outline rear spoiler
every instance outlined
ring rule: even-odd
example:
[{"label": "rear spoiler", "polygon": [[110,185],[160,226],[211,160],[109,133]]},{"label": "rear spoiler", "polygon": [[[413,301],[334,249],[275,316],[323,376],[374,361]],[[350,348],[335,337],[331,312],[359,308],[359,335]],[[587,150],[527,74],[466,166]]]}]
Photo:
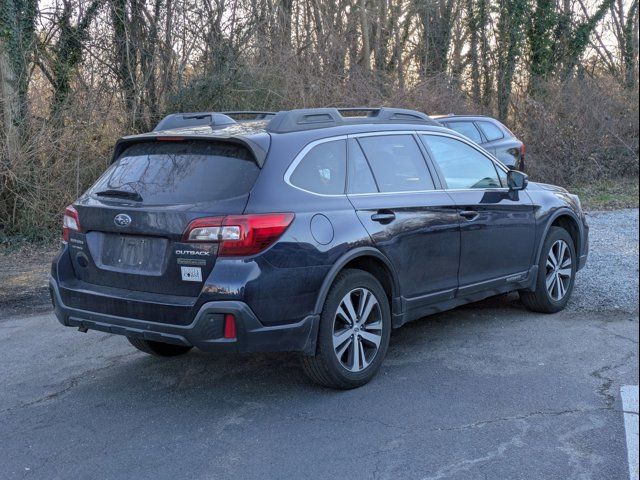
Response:
[{"label": "rear spoiler", "polygon": [[276,114],[276,112],[264,111],[227,111],[225,112],[200,112],[178,113],[167,115],[157,124],[153,131],[159,131],[190,127],[209,126],[213,128],[218,127],[222,127],[245,121],[272,119]]},{"label": "rear spoiler", "polygon": [[154,142],[160,141],[169,142],[173,141],[178,142],[190,140],[229,143],[242,146],[246,148],[252,153],[257,165],[262,168],[264,164],[269,146],[270,138],[268,134],[260,135],[262,146],[256,141],[242,137],[220,136],[188,135],[180,135],[179,131],[170,132],[154,132],[147,134],[125,137],[118,140],[115,146],[111,161],[111,163],[115,162],[126,148],[131,145],[139,143]]}]

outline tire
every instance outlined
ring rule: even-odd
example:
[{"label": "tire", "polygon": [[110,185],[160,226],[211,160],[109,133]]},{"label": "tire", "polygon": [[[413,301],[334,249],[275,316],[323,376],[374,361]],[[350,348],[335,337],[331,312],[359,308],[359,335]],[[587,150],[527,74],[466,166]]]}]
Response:
[{"label": "tire", "polygon": [[[577,259],[573,239],[565,229],[558,227],[551,227],[545,240],[539,262],[538,275],[536,281],[535,291],[520,291],[520,297],[525,306],[534,312],[549,313],[555,313],[565,308],[571,296],[575,282]],[[554,263],[553,259],[561,255],[562,258]],[[564,246],[565,250],[558,250]],[[570,259],[571,265],[567,264]],[[550,281],[550,288],[547,287]]]},{"label": "tire", "polygon": [[185,354],[190,351],[192,347],[171,344],[146,340],[133,337],[127,337],[128,341],[139,350],[145,353],[159,357],[172,357]]},{"label": "tire", "polygon": [[[391,315],[389,301],[382,286],[375,277],[365,271],[348,269],[341,272],[336,278],[326,298],[320,319],[316,351],[315,356],[302,356],[302,367],[307,376],[313,381],[323,386],[338,389],[351,389],[364,385],[376,375],[386,355],[391,331]],[[349,312],[348,303],[353,307],[349,310],[355,314],[355,322]],[[364,310],[370,310],[367,315]]]}]

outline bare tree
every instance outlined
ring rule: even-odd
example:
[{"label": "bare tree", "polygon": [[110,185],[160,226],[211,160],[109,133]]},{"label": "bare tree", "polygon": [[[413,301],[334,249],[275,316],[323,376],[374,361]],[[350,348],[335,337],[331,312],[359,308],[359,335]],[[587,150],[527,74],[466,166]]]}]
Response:
[{"label": "bare tree", "polygon": [[0,5],[0,90],[3,114],[0,120],[8,136],[7,141],[13,144],[17,141],[16,135],[26,126],[28,111],[28,95],[29,69],[32,58],[35,27],[37,12],[37,0],[4,0]]}]

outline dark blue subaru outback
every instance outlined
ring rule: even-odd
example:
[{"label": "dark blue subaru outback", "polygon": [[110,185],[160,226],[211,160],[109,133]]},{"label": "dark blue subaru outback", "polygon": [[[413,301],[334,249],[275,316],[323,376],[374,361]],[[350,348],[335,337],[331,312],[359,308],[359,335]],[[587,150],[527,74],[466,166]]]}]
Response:
[{"label": "dark blue subaru outback", "polygon": [[368,382],[379,369],[387,351],[391,330],[420,317],[517,289],[525,305],[538,312],[555,312],[565,307],[573,290],[575,274],[586,263],[588,228],[577,197],[558,187],[528,182],[524,174],[506,168],[485,150],[419,112],[389,108],[337,110],[329,108],[255,113],[249,121],[235,121],[240,112],[181,114],[167,116],[152,133],[126,137],[117,142],[111,167],[64,213],[63,248],[53,263],[50,284],[56,315],[63,325],[124,335],[137,349],[160,356],[182,355],[195,346],[201,350],[239,352],[300,351],[304,370],[316,383],[337,388],[353,388]]}]

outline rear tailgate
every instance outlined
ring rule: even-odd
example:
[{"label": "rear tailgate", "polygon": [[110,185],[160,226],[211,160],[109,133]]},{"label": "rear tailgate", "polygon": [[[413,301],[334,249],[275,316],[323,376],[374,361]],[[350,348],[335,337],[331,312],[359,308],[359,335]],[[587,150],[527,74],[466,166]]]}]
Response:
[{"label": "rear tailgate", "polygon": [[191,296],[198,295],[216,260],[217,244],[186,243],[181,240],[188,223],[197,218],[243,213],[250,191],[260,171],[250,152],[242,146],[216,141],[189,140],[178,142],[147,142],[130,145],[122,152],[117,160],[86,194],[74,204],[79,216],[81,232],[73,232],[69,239],[73,266],[78,279],[93,284],[156,293]]}]

